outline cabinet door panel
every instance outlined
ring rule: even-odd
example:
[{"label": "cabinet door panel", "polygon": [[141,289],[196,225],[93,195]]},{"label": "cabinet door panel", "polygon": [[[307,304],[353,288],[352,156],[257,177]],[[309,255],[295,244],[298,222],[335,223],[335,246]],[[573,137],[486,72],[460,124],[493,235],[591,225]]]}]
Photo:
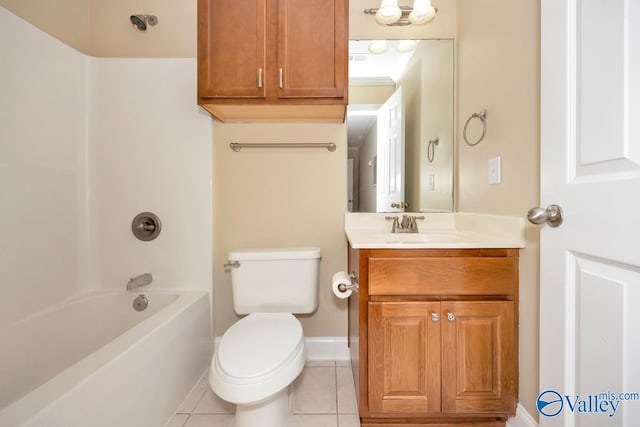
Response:
[{"label": "cabinet door panel", "polygon": [[[517,376],[516,367],[514,309],[513,302],[442,302],[442,343],[443,347],[442,376],[442,396],[443,412],[471,413],[484,412],[515,412]],[[448,318],[449,313],[455,317]]]},{"label": "cabinet door panel", "polygon": [[368,354],[369,408],[370,412],[394,412],[413,413],[440,412],[440,321],[433,322],[432,313],[440,314],[440,304],[436,302],[411,302],[403,303],[386,302],[380,303],[370,302],[369,306],[369,350]]},{"label": "cabinet door panel", "polygon": [[265,59],[266,39],[267,0],[199,0],[198,12],[199,26],[198,42],[199,68],[199,98],[265,98],[265,93],[267,72]]},{"label": "cabinet door panel", "polygon": [[279,0],[278,53],[278,73],[282,73],[278,94],[279,98],[313,97],[336,98],[344,98],[346,93],[346,60],[348,3],[344,0]]}]

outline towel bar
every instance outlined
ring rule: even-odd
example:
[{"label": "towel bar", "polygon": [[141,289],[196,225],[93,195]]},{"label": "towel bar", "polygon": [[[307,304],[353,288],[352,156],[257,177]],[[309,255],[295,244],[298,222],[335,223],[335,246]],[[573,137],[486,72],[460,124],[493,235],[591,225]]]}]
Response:
[{"label": "towel bar", "polygon": [[238,152],[243,148],[325,148],[332,152],[336,150],[336,144],[332,143],[229,143],[230,147],[234,152]]}]

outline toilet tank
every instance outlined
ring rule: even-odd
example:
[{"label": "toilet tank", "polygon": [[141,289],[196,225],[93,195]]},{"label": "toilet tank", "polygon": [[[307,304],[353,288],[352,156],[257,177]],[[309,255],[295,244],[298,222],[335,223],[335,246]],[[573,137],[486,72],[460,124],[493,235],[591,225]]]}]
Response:
[{"label": "toilet tank", "polygon": [[230,267],[233,295],[234,308],[237,314],[247,314],[257,312],[280,313],[310,313],[316,310],[318,303],[318,287],[319,265],[321,253],[319,248],[308,247],[306,248],[282,248],[242,249],[231,251],[228,256],[229,261],[233,262],[237,261],[239,265]]}]

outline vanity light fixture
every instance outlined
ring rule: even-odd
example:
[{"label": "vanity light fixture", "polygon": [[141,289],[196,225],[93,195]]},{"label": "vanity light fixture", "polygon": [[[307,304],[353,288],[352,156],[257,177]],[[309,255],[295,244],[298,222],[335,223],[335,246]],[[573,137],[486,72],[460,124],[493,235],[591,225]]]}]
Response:
[{"label": "vanity light fixture", "polygon": [[398,0],[382,0],[381,4],[379,8],[371,8],[363,10],[365,14],[375,15],[376,20],[380,25],[399,26],[408,25],[412,24],[419,25],[425,24],[429,22],[434,18],[437,11],[432,5],[430,0],[414,0],[413,7],[398,5]]},{"label": "vanity light fixture", "polygon": [[402,15],[402,11],[398,4],[398,0],[382,0],[381,4],[375,14],[377,22],[383,25],[390,25],[396,22],[400,19]]},{"label": "vanity light fixture", "polygon": [[425,24],[431,21],[435,16],[436,12],[435,8],[431,4],[431,0],[415,0],[414,4],[413,9],[409,14],[408,18],[411,23],[416,25],[420,25]]}]

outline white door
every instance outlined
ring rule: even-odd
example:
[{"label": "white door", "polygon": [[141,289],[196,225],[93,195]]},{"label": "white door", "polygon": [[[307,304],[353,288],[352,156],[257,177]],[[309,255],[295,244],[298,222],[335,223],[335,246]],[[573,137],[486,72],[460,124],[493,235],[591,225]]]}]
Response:
[{"label": "white door", "polygon": [[402,88],[398,88],[380,108],[378,112],[377,123],[377,178],[376,207],[377,212],[403,211],[402,204],[404,200],[404,121]]},{"label": "white door", "polygon": [[541,231],[540,394],[537,401],[541,426],[577,426],[581,427],[640,426],[640,386],[640,0],[542,0],[541,127],[541,205],[559,204],[564,211],[564,221],[557,229],[545,225]]}]

